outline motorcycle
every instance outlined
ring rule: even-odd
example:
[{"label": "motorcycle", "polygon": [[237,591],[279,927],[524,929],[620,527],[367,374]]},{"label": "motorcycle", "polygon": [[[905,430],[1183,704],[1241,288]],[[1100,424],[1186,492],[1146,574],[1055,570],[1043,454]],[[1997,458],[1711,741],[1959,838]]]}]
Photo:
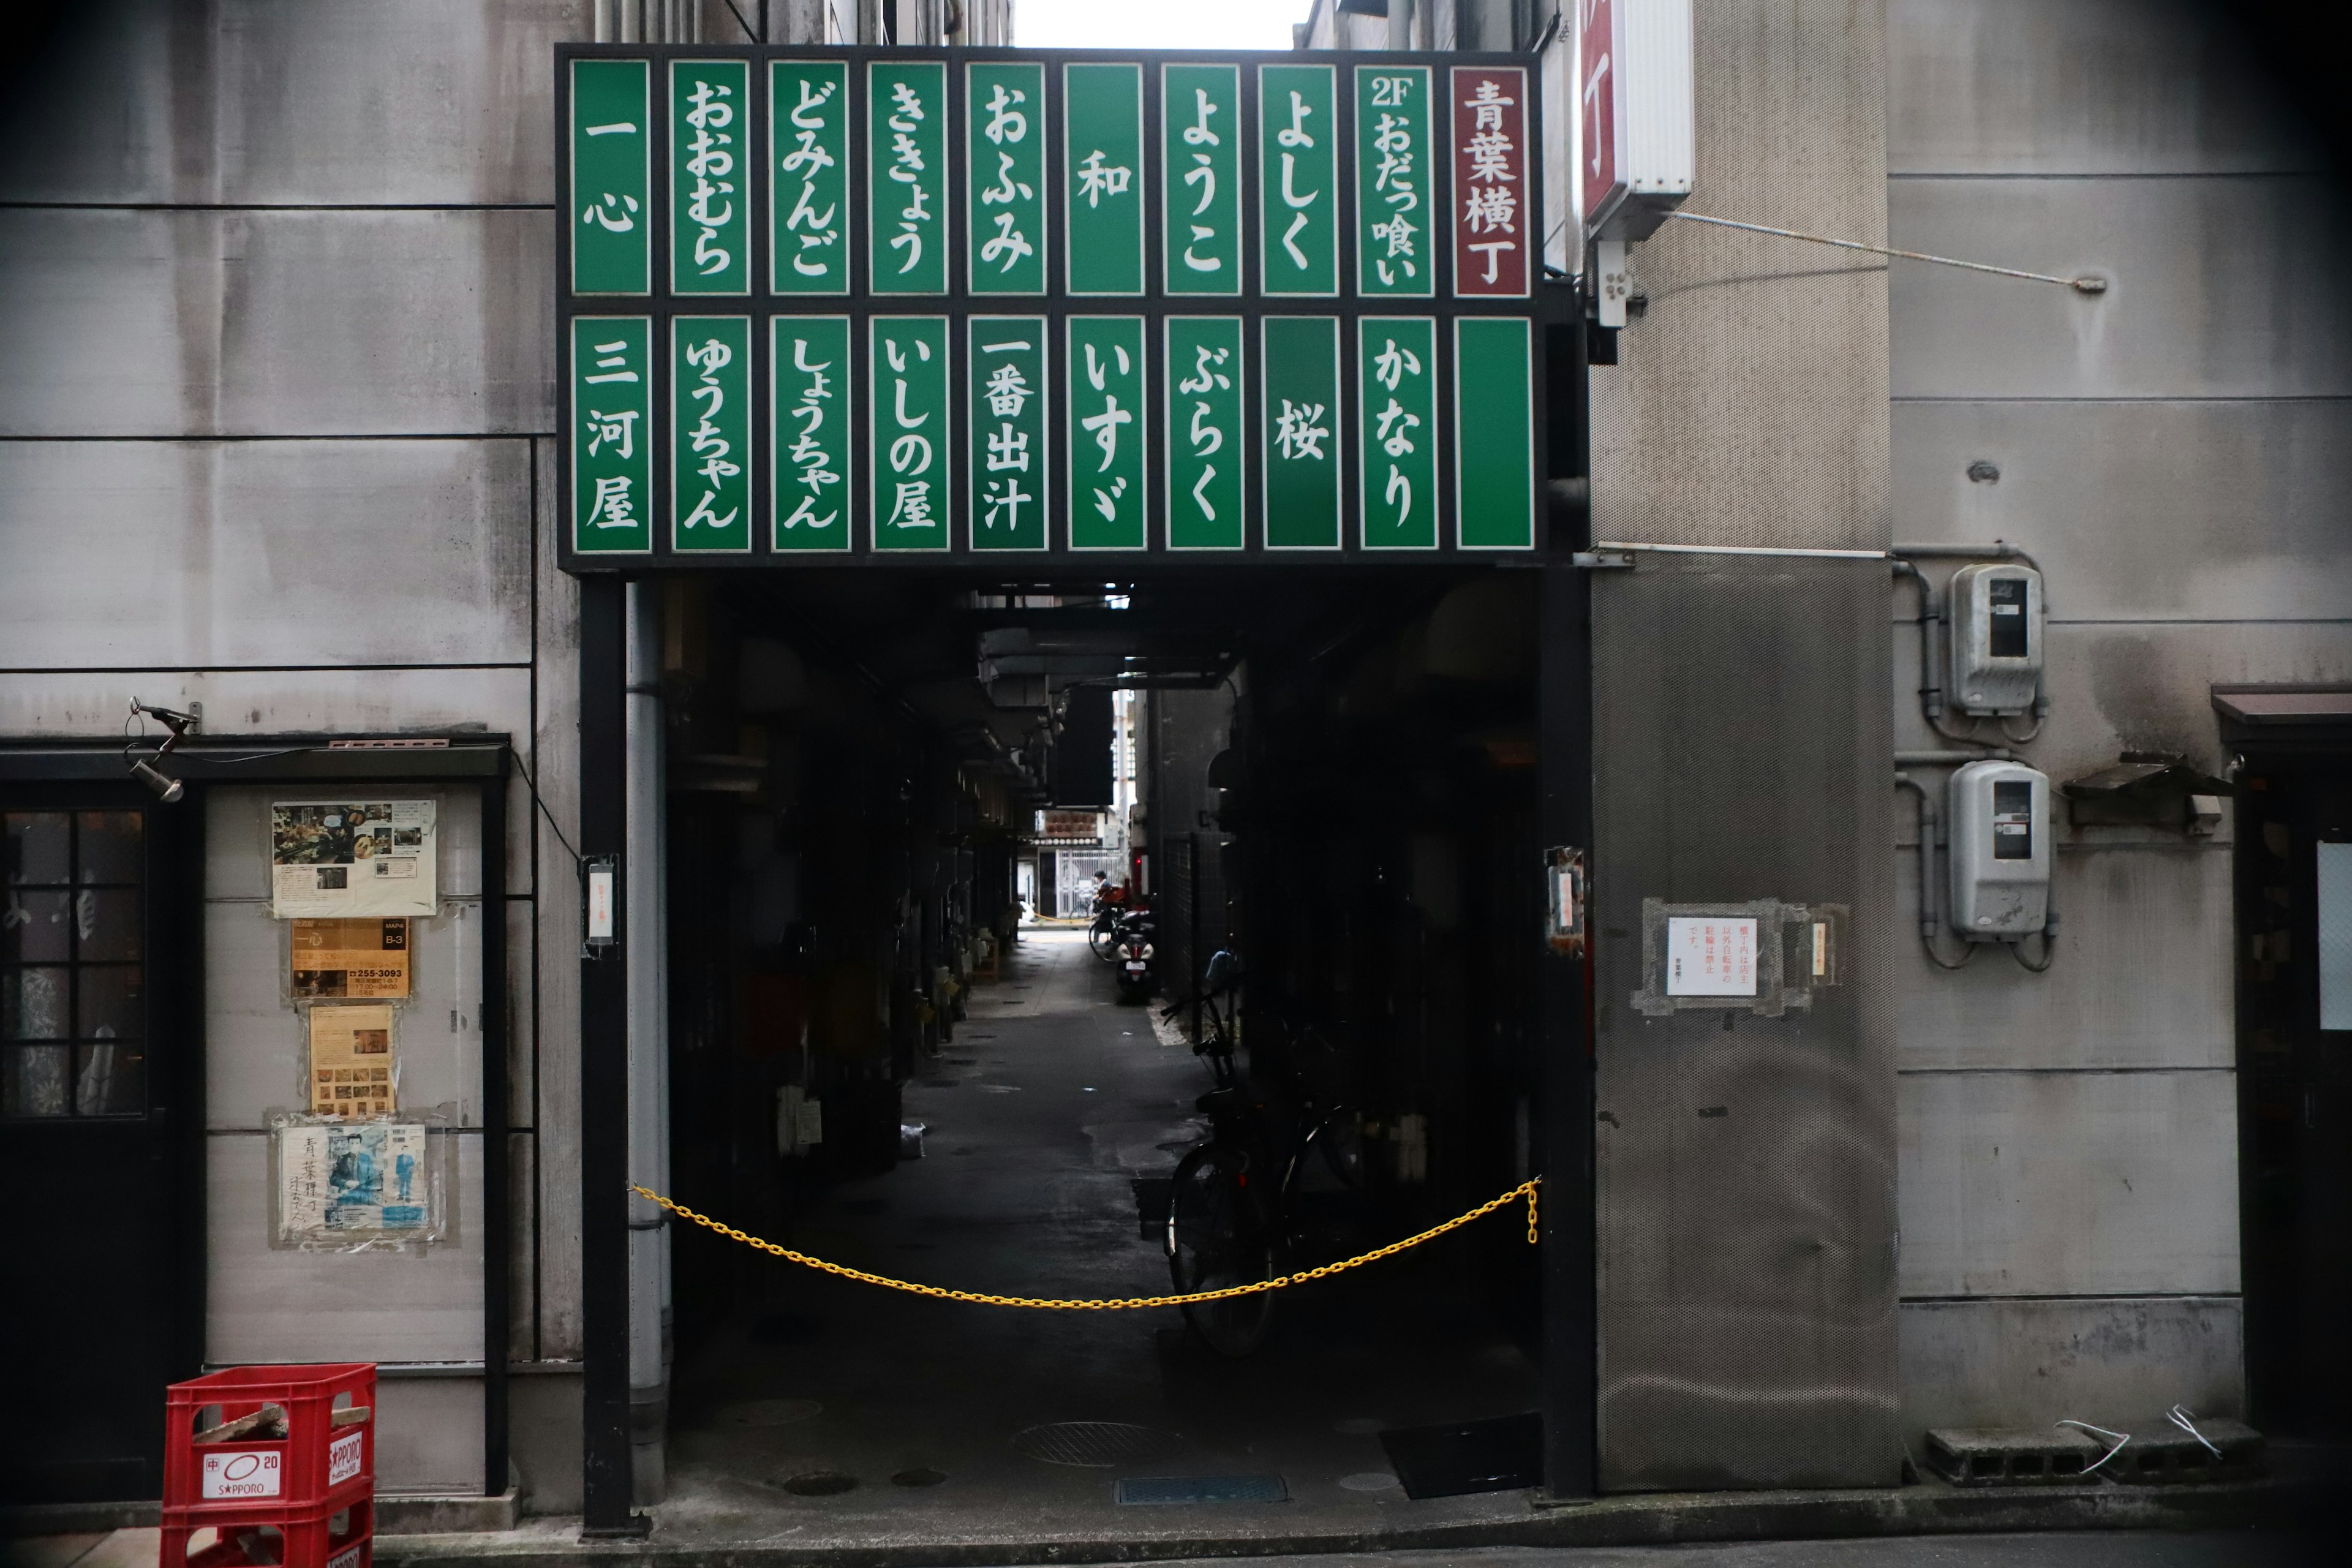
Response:
[{"label": "motorcycle", "polygon": [[1121,1002],[1131,1004],[1142,1002],[1158,987],[1158,968],[1154,941],[1156,927],[1149,910],[1135,910],[1120,919],[1113,942],[1111,960]]}]

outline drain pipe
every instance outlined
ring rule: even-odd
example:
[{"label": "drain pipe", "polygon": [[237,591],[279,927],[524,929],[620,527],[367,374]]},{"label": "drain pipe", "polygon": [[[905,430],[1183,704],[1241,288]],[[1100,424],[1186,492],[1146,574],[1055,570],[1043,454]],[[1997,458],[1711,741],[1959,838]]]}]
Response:
[{"label": "drain pipe", "polygon": [[[631,580],[626,588],[625,731],[626,865],[635,869],[625,883],[628,978],[628,1165],[631,1182],[667,1193],[669,1185],[666,882],[662,701],[659,689],[661,635],[657,584]],[[661,1501],[666,1494],[665,1445],[671,1333],[668,1236],[664,1210],[633,1193],[629,1198],[630,1313],[630,1415],[635,1499],[640,1506]]]},{"label": "drain pipe", "polygon": [[[1927,956],[1942,969],[1956,970],[1964,967],[1975,949],[1972,943],[1966,946],[1959,961],[1944,959],[1937,944],[1944,925],[1936,896],[1936,867],[1942,838],[1939,816],[1930,790],[1907,772],[1896,771],[1893,776],[1895,786],[1911,790],[1916,798],[1917,878],[1918,884],[1917,916],[1920,942]],[[1937,760],[1938,753],[1908,753],[1924,761]]]}]

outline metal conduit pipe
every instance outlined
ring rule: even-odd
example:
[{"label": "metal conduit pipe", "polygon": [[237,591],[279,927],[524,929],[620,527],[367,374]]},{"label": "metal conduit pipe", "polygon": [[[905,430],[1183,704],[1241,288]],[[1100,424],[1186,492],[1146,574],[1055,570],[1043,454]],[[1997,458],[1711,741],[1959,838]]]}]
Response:
[{"label": "metal conduit pipe", "polygon": [[1939,816],[1932,795],[1923,783],[1900,770],[1893,774],[1895,785],[1913,791],[1916,800],[1917,878],[1918,881],[1917,913],[1920,942],[1927,956],[1942,969],[1957,970],[1965,966],[1974,951],[1974,944],[1967,944],[1958,961],[1947,960],[1938,950],[1937,942],[1943,928],[1942,913],[1936,899],[1936,865],[1942,835]]},{"label": "metal conduit pipe", "polygon": [[1957,766],[1981,760],[2016,760],[2011,752],[2005,748],[1990,747],[1979,752],[1928,751],[1897,751],[1893,754],[1895,767],[1926,766]]},{"label": "metal conduit pipe", "polygon": [[[662,701],[659,689],[661,635],[657,585],[635,580],[626,585],[624,747],[625,778],[625,878],[627,982],[627,1118],[629,1181],[668,1192],[667,923]],[[630,1422],[635,1501],[656,1503],[666,1495],[665,1447],[670,1337],[667,1217],[662,1208],[632,1193],[629,1199]]]}]

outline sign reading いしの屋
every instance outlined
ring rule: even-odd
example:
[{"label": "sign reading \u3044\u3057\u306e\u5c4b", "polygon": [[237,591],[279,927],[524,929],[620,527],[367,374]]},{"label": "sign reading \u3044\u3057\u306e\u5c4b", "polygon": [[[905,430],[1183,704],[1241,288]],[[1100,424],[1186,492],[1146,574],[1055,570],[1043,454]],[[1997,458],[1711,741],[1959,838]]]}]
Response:
[{"label": "sign reading \u3044\u3057\u306e\u5c4b", "polygon": [[563,231],[558,260],[564,367],[562,564],[576,572],[642,560],[780,566],[1012,555],[1370,560],[1538,548],[1537,429],[1545,414],[1538,296],[1543,229],[1538,103],[1524,58],[1474,55],[1117,58],[1002,51],[562,46],[557,58]]}]

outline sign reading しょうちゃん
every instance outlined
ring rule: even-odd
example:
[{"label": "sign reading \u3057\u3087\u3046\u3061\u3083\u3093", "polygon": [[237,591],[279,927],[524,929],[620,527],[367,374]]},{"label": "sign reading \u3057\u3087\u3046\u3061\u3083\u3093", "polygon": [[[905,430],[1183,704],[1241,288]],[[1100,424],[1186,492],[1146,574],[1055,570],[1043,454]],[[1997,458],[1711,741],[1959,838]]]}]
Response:
[{"label": "sign reading \u3057\u3087\u3046\u3061\u3083\u3093", "polygon": [[1097,54],[592,46],[559,49],[566,517],[560,547],[573,570],[641,558],[782,565],[1013,554],[1410,558],[1436,552],[1531,551],[1539,542],[1536,430],[1544,412],[1536,294],[1543,235],[1538,110],[1524,60],[1489,56],[1108,57]]}]

